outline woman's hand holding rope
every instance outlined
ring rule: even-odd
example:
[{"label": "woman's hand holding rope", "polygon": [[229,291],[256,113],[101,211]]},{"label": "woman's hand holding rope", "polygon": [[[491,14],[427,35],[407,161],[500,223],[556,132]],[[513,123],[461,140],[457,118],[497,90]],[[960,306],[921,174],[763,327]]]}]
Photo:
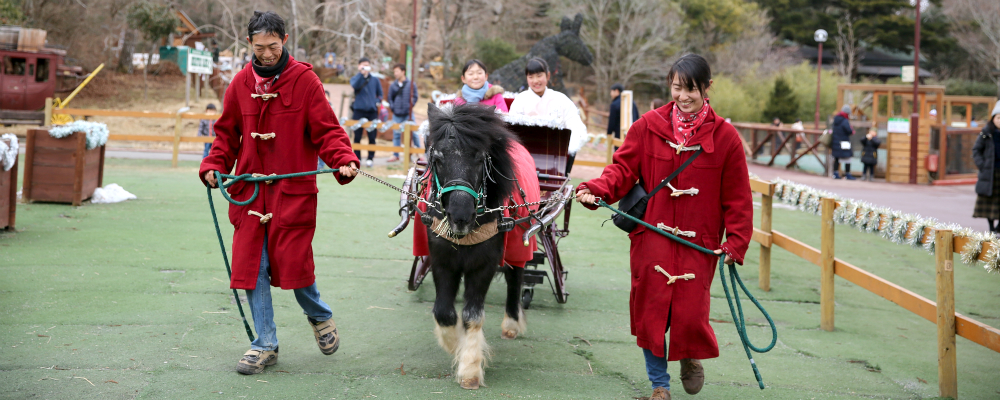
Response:
[{"label": "woman's hand holding rope", "polygon": [[[579,203],[584,204],[588,204],[599,205],[598,203],[601,199],[592,194],[590,190],[586,188],[583,188],[576,192],[576,199]],[[733,265],[735,261],[727,254],[724,259],[724,263],[728,265]],[[718,249],[713,252],[718,255],[722,255],[723,251],[720,249]]]}]

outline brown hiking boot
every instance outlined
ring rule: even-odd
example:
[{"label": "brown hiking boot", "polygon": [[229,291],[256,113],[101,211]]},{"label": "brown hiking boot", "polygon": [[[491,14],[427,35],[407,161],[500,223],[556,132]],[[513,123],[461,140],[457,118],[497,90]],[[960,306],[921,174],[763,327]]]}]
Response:
[{"label": "brown hiking boot", "polygon": [[315,321],[310,318],[307,318],[314,331],[314,335],[321,352],[325,355],[330,355],[334,353],[338,350],[340,342],[338,332],[334,322],[332,318],[325,321]]},{"label": "brown hiking boot", "polygon": [[658,387],[653,390],[652,395],[647,400],[671,400],[671,396],[669,391],[662,387]]},{"label": "brown hiking boot", "polygon": [[245,353],[243,357],[237,364],[237,372],[246,375],[251,375],[263,372],[266,366],[268,366],[276,364],[278,356],[278,350],[277,348],[273,351],[256,350],[252,349]]},{"label": "brown hiking boot", "polygon": [[681,381],[686,392],[693,395],[699,393],[703,386],[704,382],[704,370],[700,361],[693,359],[681,359]]}]

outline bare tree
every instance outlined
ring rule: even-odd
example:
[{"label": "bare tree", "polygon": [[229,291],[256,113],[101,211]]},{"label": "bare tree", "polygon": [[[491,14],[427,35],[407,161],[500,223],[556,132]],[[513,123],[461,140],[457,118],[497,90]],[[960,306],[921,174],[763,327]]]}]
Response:
[{"label": "bare tree", "polygon": [[662,84],[670,64],[665,61],[682,49],[684,34],[683,14],[678,4],[669,0],[580,0],[570,6],[570,10],[583,13],[585,17],[581,35],[591,49],[595,59],[593,65],[597,86],[603,89],[609,87],[612,82],[627,84],[639,82],[651,82]]},{"label": "bare tree", "polygon": [[713,73],[737,77],[744,76],[751,71],[756,72],[750,76],[769,76],[794,63],[796,59],[790,49],[775,47],[777,38],[770,30],[769,26],[771,19],[765,10],[757,9],[752,17],[748,19],[749,25],[745,26],[741,34],[729,41],[718,45],[715,49],[710,51]]},{"label": "bare tree", "polygon": [[856,36],[855,25],[858,18],[847,11],[841,18],[837,20],[837,35],[835,39],[836,49],[836,53],[838,60],[838,73],[848,78],[848,82],[853,82],[855,76],[859,65],[863,57],[859,40]]},{"label": "bare tree", "polygon": [[981,64],[980,72],[983,76],[989,74],[998,87],[998,95],[1000,95],[1000,71],[1000,2],[993,0],[950,0],[943,5],[943,11],[953,23],[953,34],[959,39],[958,43]]}]

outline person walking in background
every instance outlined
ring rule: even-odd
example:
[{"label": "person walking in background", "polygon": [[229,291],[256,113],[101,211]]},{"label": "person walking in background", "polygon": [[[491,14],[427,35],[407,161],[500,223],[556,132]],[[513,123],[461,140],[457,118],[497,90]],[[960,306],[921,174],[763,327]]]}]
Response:
[{"label": "person walking in background", "polygon": [[979,170],[975,191],[977,195],[973,216],[975,218],[986,218],[989,224],[990,232],[998,232],[1000,228],[997,223],[1000,218],[1000,154],[996,151],[1000,146],[1000,101],[998,101],[992,111],[990,117],[977,138],[972,151],[975,164]]},{"label": "person walking in background", "polygon": [[467,62],[462,71],[462,78],[463,86],[457,95],[454,101],[455,105],[469,103],[495,106],[499,110],[505,113],[509,112],[507,104],[503,97],[504,92],[504,88],[499,85],[491,85],[488,81],[488,75],[485,65],[480,60],[472,59]]},{"label": "person walking in background", "polygon": [[848,180],[856,180],[851,174],[851,159],[853,155],[850,138],[854,134],[854,130],[850,123],[850,117],[851,107],[848,105],[844,105],[839,113],[837,113],[834,119],[831,142],[832,151],[830,155],[834,158],[833,169],[833,175],[834,179],[840,179],[839,166],[843,162],[845,172],[843,176]]},{"label": "person walking in background", "polygon": [[865,137],[861,139],[860,144],[863,146],[861,160],[863,164],[863,180],[873,181],[874,175],[874,170],[877,164],[877,151],[881,144],[881,140],[878,138],[875,130],[870,130]]},{"label": "person walking in background", "polygon": [[[393,114],[392,121],[395,124],[400,124],[400,128],[393,131],[393,145],[397,147],[401,145],[402,131],[402,124],[407,121],[413,121],[412,114],[412,108],[417,102],[419,98],[415,84],[406,78],[406,69],[405,65],[400,63],[393,66],[393,73],[396,81],[390,84],[389,93],[389,98],[390,108]],[[411,135],[412,142],[416,147],[420,147],[419,137]],[[399,161],[399,153],[393,153],[393,155],[388,162],[394,162]],[[411,144],[406,142],[405,147]]]},{"label": "person walking in background", "polygon": [[802,131],[804,130],[804,126],[801,119],[796,119],[796,121],[792,124],[791,128],[796,136],[792,142],[792,155],[793,159],[798,153],[800,145],[804,138],[804,134]]},{"label": "person walking in background", "polygon": [[[209,137],[214,137],[215,135],[214,128],[215,120],[207,119],[203,119],[199,121],[198,136]],[[209,103],[206,107],[205,114],[212,115],[218,113],[214,103]],[[207,157],[213,144],[207,141],[204,145],[203,158]]]},{"label": "person walking in background", "polygon": [[[612,204],[626,196],[639,180],[647,192],[695,157],[693,166],[680,171],[672,184],[685,190],[672,189],[674,194],[660,192],[650,198],[643,220],[648,223],[668,226],[667,230],[685,229],[690,241],[715,251],[728,264],[743,263],[753,229],[753,209],[747,163],[739,133],[711,108],[707,96],[712,84],[710,67],[704,58],[693,53],[679,58],[666,75],[673,102],[646,114],[636,122],[621,148],[599,178],[581,183],[577,190],[577,201],[589,209],[596,210],[595,197]],[[710,289],[718,258],[700,253],[638,225],[629,235],[631,280],[630,328],[644,354],[646,371],[653,390],[650,400],[669,400],[671,377],[667,371],[668,361],[680,361],[680,382],[688,394],[700,393],[705,376],[701,360],[719,357],[717,337],[709,322],[711,303]],[[688,272],[691,280],[673,280]],[[725,397],[713,392],[712,398]]]},{"label": "person walking in background", "polygon": [[[619,83],[616,83],[611,86],[610,93],[612,100],[609,110],[609,117],[607,131],[608,136],[614,134],[614,138],[620,139],[621,135],[620,129],[621,123],[621,101],[620,97],[622,92],[625,90],[623,85]],[[633,122],[639,120],[639,113],[634,101],[632,106]],[[615,146],[616,152],[619,146]]]},{"label": "person walking in background", "polygon": [[[349,80],[355,92],[355,98],[351,106],[352,110],[352,119],[359,120],[363,118],[370,121],[378,118],[378,106],[383,96],[382,87],[379,79],[371,77],[371,61],[364,56],[358,62],[358,73]],[[364,127],[354,130],[354,143],[361,143],[361,139],[366,130]],[[368,143],[372,145],[376,143],[377,130],[369,130],[368,135]],[[375,152],[370,150],[364,164],[368,167],[372,167]],[[356,149],[355,154],[359,159],[362,153]]]}]

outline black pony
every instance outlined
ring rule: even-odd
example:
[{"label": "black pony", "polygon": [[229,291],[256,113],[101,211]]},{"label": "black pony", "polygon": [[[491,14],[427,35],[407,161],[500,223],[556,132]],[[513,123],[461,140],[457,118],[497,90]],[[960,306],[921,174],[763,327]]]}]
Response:
[{"label": "black pony", "polygon": [[[485,361],[489,350],[483,333],[484,301],[491,282],[503,258],[504,234],[496,232],[501,213],[485,211],[502,205],[516,189],[513,161],[508,152],[509,147],[519,139],[506,128],[505,123],[492,107],[473,105],[438,108],[432,105],[429,109],[428,164],[431,199],[439,202],[438,210],[428,210],[426,220],[434,219],[427,226],[432,273],[436,291],[433,313],[436,323],[435,334],[441,347],[454,356],[455,376],[464,389],[477,389],[483,381]],[[504,338],[513,338],[526,329],[520,298],[520,290],[523,279],[523,268],[508,267],[504,269],[508,286],[506,313],[502,326]],[[460,319],[454,305],[460,282],[464,279],[464,309]]]}]

